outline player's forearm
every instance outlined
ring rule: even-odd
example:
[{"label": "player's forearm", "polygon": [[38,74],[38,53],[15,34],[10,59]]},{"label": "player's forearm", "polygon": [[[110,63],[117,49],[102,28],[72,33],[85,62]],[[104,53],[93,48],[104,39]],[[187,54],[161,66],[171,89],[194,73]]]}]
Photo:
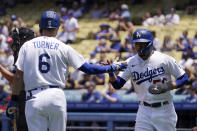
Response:
[{"label": "player's forearm", "polygon": [[118,89],[119,89],[124,86],[124,84],[127,82],[125,80],[118,76],[116,77],[114,73],[109,73],[110,79],[109,77],[109,82],[112,84],[113,88]]},{"label": "player's forearm", "polygon": [[0,72],[2,73],[3,77],[5,77],[9,82],[13,84],[13,82],[14,74],[9,71],[6,69],[1,65],[0,66]]},{"label": "player's forearm", "polygon": [[99,74],[103,73],[110,72],[112,69],[111,65],[102,66],[89,64],[88,63],[84,63],[79,69],[81,71],[85,72],[85,73],[90,75],[95,74]]},{"label": "player's forearm", "polygon": [[12,95],[19,95],[19,94],[22,89],[22,87],[24,87],[23,79],[23,75],[21,71],[17,70],[15,76],[14,74],[13,84]]},{"label": "player's forearm", "polygon": [[172,82],[168,83],[168,90],[171,90],[176,89],[181,87],[188,82],[189,79],[187,74],[186,73],[180,77],[174,82]]}]

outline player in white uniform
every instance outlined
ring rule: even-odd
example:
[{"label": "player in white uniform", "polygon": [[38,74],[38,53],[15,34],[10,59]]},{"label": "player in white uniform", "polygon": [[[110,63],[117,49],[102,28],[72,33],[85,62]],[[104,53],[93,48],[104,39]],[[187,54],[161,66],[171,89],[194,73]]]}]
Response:
[{"label": "player in white uniform", "polygon": [[[161,53],[157,51],[153,51],[153,38],[151,32],[145,29],[139,29],[134,32],[133,37],[133,43],[135,43],[135,48],[138,54],[132,57],[127,60],[128,67],[125,71],[119,74],[119,76],[115,76],[113,72],[108,74],[111,76],[110,81],[115,89],[120,89],[124,85],[127,80],[132,79],[135,85],[135,88],[139,102],[139,108],[137,114],[135,129],[137,131],[175,131],[176,129],[177,116],[174,107],[172,99],[172,95],[170,94],[170,90],[181,87],[183,85],[188,81],[188,77],[184,70],[176,63],[175,59],[170,56]],[[171,75],[175,77],[176,81],[172,83]]]},{"label": "player in white uniform", "polygon": [[[127,66],[127,64],[118,64],[120,63],[112,64],[107,66],[91,65],[85,62],[84,58],[74,50],[74,49],[58,40],[55,37],[59,28],[60,24],[60,19],[57,13],[53,11],[47,11],[42,14],[39,26],[40,26],[40,31],[42,36],[33,39],[23,44],[19,52],[19,55],[16,63],[17,69],[16,74],[14,80],[14,85],[12,98],[16,98],[19,93],[21,86],[24,82],[26,94],[26,104],[25,113],[28,127],[29,131],[47,131],[48,128],[51,131],[66,131],[66,101],[64,92],[61,88],[65,87],[65,78],[68,73],[68,67],[69,65],[86,73],[90,74],[94,74],[103,73],[121,70],[125,69]],[[11,105],[14,107],[18,105],[12,100],[9,105]]]}]

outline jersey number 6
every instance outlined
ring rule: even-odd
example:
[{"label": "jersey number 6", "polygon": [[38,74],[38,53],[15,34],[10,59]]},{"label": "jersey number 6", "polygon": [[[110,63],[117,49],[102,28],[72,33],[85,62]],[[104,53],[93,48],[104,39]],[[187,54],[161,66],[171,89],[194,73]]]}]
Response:
[{"label": "jersey number 6", "polygon": [[50,56],[46,53],[44,53],[40,55],[39,58],[39,71],[42,73],[46,73],[50,71],[50,64],[42,60],[45,59],[43,58],[50,59]]}]

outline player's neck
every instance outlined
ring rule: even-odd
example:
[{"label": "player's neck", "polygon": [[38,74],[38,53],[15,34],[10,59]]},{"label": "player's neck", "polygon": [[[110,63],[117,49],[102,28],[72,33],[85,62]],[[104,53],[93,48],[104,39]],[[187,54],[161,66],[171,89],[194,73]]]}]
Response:
[{"label": "player's neck", "polygon": [[147,60],[154,52],[153,50],[149,55],[144,56],[140,56],[143,60]]},{"label": "player's neck", "polygon": [[57,34],[57,30],[56,29],[52,30],[45,30],[45,28],[42,32],[42,36],[55,37]]}]

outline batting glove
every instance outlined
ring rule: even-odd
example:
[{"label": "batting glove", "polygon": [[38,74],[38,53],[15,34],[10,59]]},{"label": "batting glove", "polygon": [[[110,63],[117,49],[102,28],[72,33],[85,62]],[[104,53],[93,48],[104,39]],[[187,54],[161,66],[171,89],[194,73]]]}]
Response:
[{"label": "batting glove", "polygon": [[127,67],[127,65],[128,67],[127,62],[113,62],[115,63],[111,64],[111,72],[122,71],[124,71]]},{"label": "batting glove", "polygon": [[153,94],[157,95],[155,94],[160,94],[164,93],[173,89],[173,86],[171,82],[169,82],[171,81],[167,82],[163,84],[159,83],[161,84],[155,84],[151,85],[148,89],[149,93]]},{"label": "batting glove", "polygon": [[18,103],[16,101],[12,100],[11,99],[8,103],[8,105],[6,111],[6,116],[12,119],[16,118],[18,107]]}]

